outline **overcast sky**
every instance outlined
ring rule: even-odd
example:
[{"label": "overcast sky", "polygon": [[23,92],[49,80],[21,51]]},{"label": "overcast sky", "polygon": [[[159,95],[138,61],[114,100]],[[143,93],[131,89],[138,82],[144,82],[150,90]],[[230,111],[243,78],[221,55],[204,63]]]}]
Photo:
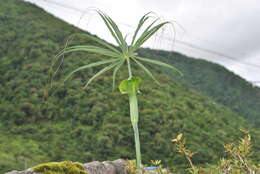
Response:
[{"label": "overcast sky", "polygon": [[[164,20],[176,21],[175,30],[176,42],[173,43],[173,33],[170,26],[156,38],[151,39],[146,45],[153,48],[177,51],[190,56],[206,59],[223,65],[230,70],[241,76],[249,81],[260,81],[260,0],[168,0],[77,0],[25,0],[35,3],[47,11],[64,20],[94,34],[113,43],[108,31],[104,29],[101,19],[95,13],[88,9],[97,8],[109,14],[119,25],[121,30],[126,34],[132,33],[140,17],[149,11],[153,11]],[[85,15],[81,18],[83,10]],[[211,53],[216,51],[216,54]]]}]

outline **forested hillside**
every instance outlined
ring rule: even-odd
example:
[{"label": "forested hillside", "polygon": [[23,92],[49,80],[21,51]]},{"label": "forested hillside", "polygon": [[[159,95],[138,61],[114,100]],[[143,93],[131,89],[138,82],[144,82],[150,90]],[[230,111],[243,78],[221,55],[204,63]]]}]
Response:
[{"label": "forested hillside", "polygon": [[159,50],[143,49],[140,53],[141,55],[158,59],[165,61],[172,64],[176,66],[181,70],[184,75],[184,78],[180,78],[174,74],[168,71],[168,74],[172,74],[172,77],[181,81],[205,95],[209,96],[216,102],[220,104],[224,105],[228,107],[235,112],[242,116],[248,120],[256,127],[260,128],[260,88],[253,85],[245,80],[239,76],[229,71],[222,66],[205,60],[200,59],[196,59],[179,54],[181,53],[163,51]]},{"label": "forested hillside", "polygon": [[[70,81],[64,87],[61,82],[64,75],[79,65],[106,58],[96,54],[76,53],[66,55],[61,71],[54,80],[53,87],[50,86],[49,71],[53,57],[64,45],[69,36],[74,33],[84,32],[57,19],[31,4],[16,0],[0,1],[0,90],[0,173],[14,169],[23,169],[39,163],[51,161],[70,160],[82,162],[97,160],[101,161],[122,158],[133,159],[135,155],[133,134],[128,113],[128,105],[126,96],[121,96],[117,90],[112,92],[112,83],[111,72],[95,81],[88,89],[82,91],[82,86],[90,76],[99,69],[94,68],[88,71],[79,73]],[[195,164],[204,164],[212,162],[223,155],[223,144],[236,140],[240,136],[239,128],[247,128],[251,130],[255,147],[255,160],[259,159],[259,134],[248,125],[247,121],[227,107],[216,103],[210,98],[198,92],[178,79],[169,77],[156,68],[157,76],[161,83],[160,87],[151,80],[144,81],[141,86],[140,103],[140,137],[144,163],[154,159],[160,159],[168,166],[183,167],[186,163],[184,158],[178,154],[170,140],[179,133],[183,133],[187,139],[189,148],[197,153],[194,158]],[[96,44],[82,37],[74,39],[72,43],[78,43]],[[126,74],[122,73],[119,79],[124,79]],[[135,73],[144,76],[142,72],[136,70]],[[186,70],[179,63],[180,69]]]}]

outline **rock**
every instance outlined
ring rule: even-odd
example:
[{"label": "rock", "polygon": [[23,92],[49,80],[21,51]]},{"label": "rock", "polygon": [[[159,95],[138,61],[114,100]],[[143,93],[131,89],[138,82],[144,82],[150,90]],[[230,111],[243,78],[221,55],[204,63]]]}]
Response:
[{"label": "rock", "polygon": [[126,164],[126,161],[121,159],[113,161],[106,161],[102,162],[96,161],[84,164],[84,169],[90,174],[127,174],[127,172],[125,168]]},{"label": "rock", "polygon": [[10,172],[6,173],[7,174],[38,174],[34,172],[33,172],[31,168],[27,169],[23,171],[18,171],[14,170]]},{"label": "rock", "polygon": [[[112,161],[106,161],[102,162],[96,161],[84,164],[84,170],[88,172],[88,174],[127,174],[127,172],[125,168],[127,162],[125,160],[119,159],[118,160]],[[39,174],[34,172],[33,172],[31,168],[30,168],[23,171],[17,171],[15,170],[4,174]]]}]

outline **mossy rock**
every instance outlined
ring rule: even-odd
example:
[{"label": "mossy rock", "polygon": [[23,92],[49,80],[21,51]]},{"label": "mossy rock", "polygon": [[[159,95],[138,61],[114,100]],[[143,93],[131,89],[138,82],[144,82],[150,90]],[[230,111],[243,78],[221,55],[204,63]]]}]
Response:
[{"label": "mossy rock", "polygon": [[61,162],[53,162],[41,164],[34,167],[31,169],[35,172],[45,174],[88,174],[85,170],[84,172],[84,168],[83,164],[76,162],[68,161],[65,161]]}]

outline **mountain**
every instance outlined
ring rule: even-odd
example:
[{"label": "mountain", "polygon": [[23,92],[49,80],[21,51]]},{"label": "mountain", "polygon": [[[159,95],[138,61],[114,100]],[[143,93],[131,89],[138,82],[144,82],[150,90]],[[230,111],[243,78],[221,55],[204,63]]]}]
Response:
[{"label": "mountain", "polygon": [[[81,89],[88,78],[99,69],[94,68],[88,71],[79,73],[68,83],[61,85],[62,77],[76,67],[87,63],[107,58],[96,54],[79,52],[66,55],[61,70],[50,86],[49,71],[54,56],[64,45],[71,34],[82,31],[50,15],[34,5],[17,0],[0,1],[0,82],[0,172],[5,172],[14,169],[24,169],[43,162],[69,160],[83,162],[98,160],[102,161],[123,158],[133,159],[135,156],[133,134],[130,122],[127,97],[119,94],[118,90],[112,92],[112,85],[111,71],[98,79],[86,90]],[[148,78],[141,84],[141,94],[139,94],[140,112],[140,132],[141,148],[144,162],[155,159],[161,159],[167,166],[184,167],[186,162],[182,155],[177,153],[171,139],[179,133],[183,133],[188,142],[188,147],[197,153],[194,157],[195,164],[205,164],[213,162],[224,154],[223,144],[235,141],[240,136],[239,128],[251,129],[256,151],[254,160],[259,160],[259,131],[251,127],[244,118],[229,108],[216,102],[211,98],[199,92],[190,85],[186,84],[175,75],[174,79],[164,73],[164,69],[155,68],[154,72],[162,85],[159,86]],[[75,39],[71,44],[96,44],[86,38],[80,37]],[[142,71],[135,69],[134,74],[146,78]],[[120,80],[127,78],[126,71],[119,75]]]},{"label": "mountain", "polygon": [[260,88],[253,85],[234,73],[229,71],[222,66],[202,59],[197,59],[183,55],[179,53],[174,52],[170,52],[159,50],[144,49],[139,53],[143,56],[149,57],[161,60],[167,62],[176,66],[181,70],[185,77],[180,78],[174,74],[168,71],[168,74],[172,74],[173,78],[177,79],[192,88],[195,89],[204,95],[211,97],[215,102],[223,105],[229,108],[233,111],[250,121],[250,123],[259,128],[260,126]]}]

